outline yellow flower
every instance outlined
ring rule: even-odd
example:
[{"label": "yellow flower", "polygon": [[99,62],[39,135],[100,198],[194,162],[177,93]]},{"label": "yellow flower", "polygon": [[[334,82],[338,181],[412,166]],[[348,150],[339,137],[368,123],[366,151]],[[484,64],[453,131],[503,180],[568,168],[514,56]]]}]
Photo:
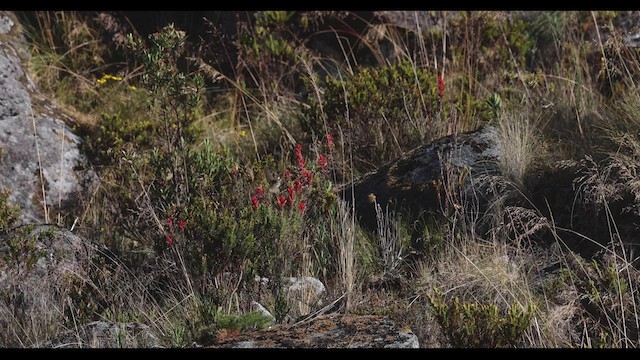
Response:
[{"label": "yellow flower", "polygon": [[137,91],[137,87],[132,85],[128,87],[130,88],[130,89],[135,91],[136,89]]},{"label": "yellow flower", "polygon": [[105,74],[99,79],[97,79],[97,83],[102,84],[106,83],[109,80],[117,81],[121,81],[122,79],[122,77],[110,75],[111,74]]},{"label": "yellow flower", "polygon": [[247,135],[246,131],[245,130],[241,130],[238,132],[241,137],[246,137]]}]

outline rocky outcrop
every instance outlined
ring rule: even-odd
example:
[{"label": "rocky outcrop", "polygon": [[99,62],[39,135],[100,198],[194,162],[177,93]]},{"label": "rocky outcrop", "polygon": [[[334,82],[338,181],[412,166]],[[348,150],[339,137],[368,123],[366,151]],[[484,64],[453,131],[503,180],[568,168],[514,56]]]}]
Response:
[{"label": "rocky outcrop", "polygon": [[22,47],[23,40],[16,28],[16,21],[9,12],[0,12],[0,183],[0,188],[6,188],[10,190],[9,202],[21,207],[22,223],[42,222],[53,219],[55,214],[72,206],[76,197],[82,190],[82,186],[89,173],[77,169],[86,168],[86,160],[79,149],[81,141],[63,120],[64,116],[51,101],[38,94],[37,88],[24,69],[28,56]]},{"label": "rocky outcrop", "polygon": [[267,330],[253,330],[233,336],[227,336],[223,339],[217,339],[211,347],[222,348],[419,348],[418,337],[408,328],[402,328],[392,321],[381,316],[369,315],[329,314],[305,321],[290,325],[278,324]]},{"label": "rocky outcrop", "polygon": [[[62,324],[73,305],[72,295],[83,290],[89,275],[90,263],[95,248],[86,240],[73,234],[68,230],[46,225],[27,225],[0,237],[0,329],[7,329],[10,324],[14,329],[17,324],[24,323],[37,328],[40,322],[44,326],[58,321]],[[10,334],[3,330],[0,335],[0,344],[11,344]]]},{"label": "rocky outcrop", "polygon": [[80,327],[75,330],[66,332],[57,337],[46,342],[38,345],[38,347],[47,348],[157,348],[161,347],[158,338],[151,330],[149,326],[141,323],[119,323],[100,321],[95,321]]},{"label": "rocky outcrop", "polygon": [[2,14],[0,14],[0,34],[7,34],[11,31],[15,24],[11,18],[6,15]]},{"label": "rocky outcrop", "polygon": [[[289,277],[282,279],[281,290],[287,305],[288,313],[286,321],[289,322],[299,317],[307,315],[322,305],[326,291],[325,286],[318,278],[307,276],[301,276],[299,277]],[[268,317],[273,317],[269,311],[264,306],[257,302],[252,301],[252,310],[257,311]],[[270,283],[270,279],[264,277],[256,276],[254,280],[260,287],[266,287]]]},{"label": "rocky outcrop", "polygon": [[442,202],[446,186],[454,186],[462,192],[479,196],[481,201],[482,194],[490,191],[487,185],[500,173],[501,153],[501,142],[498,130],[492,126],[485,126],[475,131],[452,135],[414,149],[395,160],[368,174],[351,184],[347,184],[338,189],[343,199],[349,202],[355,200],[356,212],[366,226],[375,227],[376,217],[374,202],[383,207],[401,205],[407,210],[426,211],[438,209]]},{"label": "rocky outcrop", "polygon": [[325,286],[321,281],[313,277],[289,277],[283,287],[285,292],[287,303],[289,310],[289,316],[295,319],[295,318],[306,315],[321,305],[322,301],[322,297],[325,293]]}]

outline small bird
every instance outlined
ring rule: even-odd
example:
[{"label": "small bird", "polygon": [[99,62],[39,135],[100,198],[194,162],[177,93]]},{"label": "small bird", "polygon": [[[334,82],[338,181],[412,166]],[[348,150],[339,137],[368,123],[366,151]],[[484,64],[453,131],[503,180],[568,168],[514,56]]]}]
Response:
[{"label": "small bird", "polygon": [[282,182],[282,178],[278,175],[274,175],[270,170],[266,169],[265,170],[265,176],[270,185],[268,191],[271,194],[278,194],[280,191],[280,187]]},{"label": "small bird", "polygon": [[269,192],[270,193],[274,194],[278,194],[280,192],[280,188],[282,181],[281,177],[279,175],[274,181],[270,183]]}]

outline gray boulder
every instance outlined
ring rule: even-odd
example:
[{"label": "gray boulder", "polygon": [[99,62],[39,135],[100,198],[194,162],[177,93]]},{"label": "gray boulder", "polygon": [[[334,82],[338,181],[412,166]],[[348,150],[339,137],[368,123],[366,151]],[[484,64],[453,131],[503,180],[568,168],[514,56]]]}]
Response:
[{"label": "gray boulder", "polygon": [[[24,55],[24,40],[18,35],[0,37],[0,188],[10,189],[9,203],[20,206],[23,223],[40,223],[47,220],[53,222],[55,214],[71,208],[78,194],[82,193],[85,180],[92,179],[92,173],[78,169],[87,168],[86,160],[79,148],[81,141],[62,119],[66,116],[49,100],[39,94],[33,82],[25,70]],[[8,13],[0,13],[0,33],[14,23]]]},{"label": "gray boulder", "polygon": [[302,277],[291,277],[287,278],[285,284],[283,285],[289,309],[289,316],[294,319],[308,314],[322,304],[322,298],[326,291],[324,284],[319,280],[313,277],[307,276]]},{"label": "gray boulder", "polygon": [[337,189],[342,198],[349,203],[354,199],[357,214],[366,226],[376,229],[376,214],[374,202],[384,209],[388,204],[391,208],[401,204],[406,210],[419,212],[439,209],[443,202],[447,184],[460,192],[473,197],[481,206],[483,194],[489,199],[496,178],[500,176],[501,156],[501,145],[500,134],[495,127],[486,125],[475,131],[448,136],[410,151],[393,161],[353,182]]},{"label": "gray boulder", "polygon": [[408,328],[399,326],[392,321],[381,316],[370,315],[330,314],[320,316],[310,320],[289,325],[285,324],[274,325],[269,330],[252,330],[216,341],[211,347],[220,348],[419,348],[418,337]]},{"label": "gray boulder", "polygon": [[314,297],[318,297],[322,295],[325,291],[325,287],[323,283],[316,278],[308,276],[302,277],[289,277],[287,280],[288,284],[285,285],[286,291],[290,293],[308,293]]}]

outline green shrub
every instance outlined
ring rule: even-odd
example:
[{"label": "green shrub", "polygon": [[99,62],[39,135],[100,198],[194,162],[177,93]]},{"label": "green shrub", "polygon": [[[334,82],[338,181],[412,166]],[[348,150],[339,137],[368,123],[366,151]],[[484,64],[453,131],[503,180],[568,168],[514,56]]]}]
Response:
[{"label": "green shrub", "polygon": [[452,345],[456,347],[486,347],[490,348],[501,347],[513,347],[519,344],[534,315],[535,307],[532,303],[525,307],[515,304],[502,313],[496,305],[463,302],[457,296],[449,303],[436,288],[435,295],[427,297],[429,302],[433,308],[437,320],[443,328]]},{"label": "green shrub", "polygon": [[184,331],[185,328],[190,330],[191,337],[200,343],[209,343],[218,336],[221,332],[228,332],[241,331],[249,329],[263,329],[268,327],[272,320],[258,312],[250,312],[242,314],[223,314],[220,308],[208,302],[201,302],[196,316],[192,319],[187,319],[185,327],[177,326],[176,329]]},{"label": "green shrub", "polygon": [[437,118],[439,109],[436,77],[426,70],[414,68],[410,62],[403,62],[397,65],[379,68],[371,67],[359,69],[353,76],[342,79],[325,78],[324,97],[320,103],[314,98],[309,99],[310,107],[304,111],[302,118],[304,126],[317,135],[329,133],[336,134],[344,133],[345,143],[352,146],[358,169],[369,170],[395,157],[404,151],[413,148],[423,140],[433,136],[432,124]]}]

